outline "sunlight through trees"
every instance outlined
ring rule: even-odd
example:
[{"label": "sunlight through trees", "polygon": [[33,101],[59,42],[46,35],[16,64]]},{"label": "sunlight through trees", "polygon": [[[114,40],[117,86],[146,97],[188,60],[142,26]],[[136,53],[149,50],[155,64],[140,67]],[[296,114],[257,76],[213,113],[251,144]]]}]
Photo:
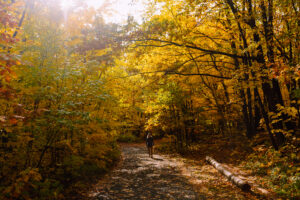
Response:
[{"label": "sunlight through trees", "polygon": [[[183,153],[191,152],[209,138],[212,143],[216,140],[233,145],[230,141],[238,141],[238,146],[253,149],[254,155],[248,157],[253,165],[260,159],[265,173],[272,177],[270,185],[282,198],[299,196],[299,179],[287,179],[299,176],[299,128],[300,124],[299,107],[300,90],[299,73],[299,2],[292,0],[215,0],[156,0],[142,1],[145,5],[142,17],[133,14],[120,20],[111,8],[118,7],[110,1],[103,1],[102,5],[93,6],[89,1],[0,0],[0,184],[1,199],[64,199],[77,190],[84,190],[83,182],[104,174],[118,161],[120,156],[117,141],[142,141],[146,131],[151,131],[156,137],[167,141],[167,147],[161,147]],[[282,167],[280,179],[276,179],[274,174],[278,166]],[[264,149],[264,157],[259,159],[259,150],[261,144]]]}]

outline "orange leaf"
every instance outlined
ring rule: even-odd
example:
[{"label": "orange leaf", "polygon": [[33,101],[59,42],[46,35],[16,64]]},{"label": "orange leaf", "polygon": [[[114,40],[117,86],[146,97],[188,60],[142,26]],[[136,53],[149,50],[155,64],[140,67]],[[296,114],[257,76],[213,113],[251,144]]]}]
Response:
[{"label": "orange leaf", "polygon": [[9,120],[9,123],[12,125],[16,125],[18,122],[18,120],[14,118],[13,118]]}]

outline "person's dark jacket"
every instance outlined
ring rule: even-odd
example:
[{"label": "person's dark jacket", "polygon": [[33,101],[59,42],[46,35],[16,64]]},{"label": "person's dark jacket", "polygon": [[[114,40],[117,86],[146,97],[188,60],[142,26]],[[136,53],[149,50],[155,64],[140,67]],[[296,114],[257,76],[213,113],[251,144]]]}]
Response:
[{"label": "person's dark jacket", "polygon": [[154,146],[154,141],[152,135],[151,137],[147,137],[146,142],[147,147],[151,147]]}]

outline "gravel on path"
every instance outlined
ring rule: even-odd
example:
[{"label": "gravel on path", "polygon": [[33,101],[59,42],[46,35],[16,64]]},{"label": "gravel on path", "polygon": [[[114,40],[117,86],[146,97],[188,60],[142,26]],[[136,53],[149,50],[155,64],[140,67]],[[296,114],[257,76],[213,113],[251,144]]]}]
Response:
[{"label": "gravel on path", "polygon": [[113,171],[105,183],[98,184],[95,190],[91,195],[96,200],[117,200],[126,199],[139,200],[144,199],[148,200],[169,199],[187,200],[206,199],[205,197],[201,197],[194,191],[192,186],[185,177],[182,176],[177,168],[177,163],[171,161],[160,155],[156,155],[152,158],[149,157],[145,147],[139,146],[122,146],[122,154],[123,160],[121,166]]},{"label": "gravel on path", "polygon": [[199,164],[192,163],[178,156],[164,155],[154,154],[154,158],[150,158],[144,145],[121,145],[122,155],[122,160],[118,167],[115,169],[96,185],[89,195],[92,200],[167,200],[204,200],[208,199],[221,200],[230,200],[235,199],[239,200],[270,199],[252,193],[244,192],[231,183],[213,167],[205,163]]}]

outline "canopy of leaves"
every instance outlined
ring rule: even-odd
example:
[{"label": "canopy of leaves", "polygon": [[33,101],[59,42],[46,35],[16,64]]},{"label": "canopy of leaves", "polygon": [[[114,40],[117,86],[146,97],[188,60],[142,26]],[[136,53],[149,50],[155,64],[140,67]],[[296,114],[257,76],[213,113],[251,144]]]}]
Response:
[{"label": "canopy of leaves", "polygon": [[[83,181],[107,171],[120,158],[116,141],[133,141],[144,136],[145,131],[152,131],[155,136],[168,138],[176,151],[187,152],[203,142],[203,138],[218,136],[231,142],[239,138],[240,147],[251,141],[254,149],[262,144],[280,151],[285,158],[279,158],[274,150],[267,150],[273,160],[269,167],[275,168],[263,172],[278,173],[277,164],[285,168],[285,161],[293,162],[292,169],[285,174],[292,177],[299,176],[299,157],[298,153],[300,120],[299,111],[299,54],[299,2],[292,0],[215,0],[148,0],[142,24],[137,23],[129,16],[126,25],[106,23],[102,15],[106,10],[105,6],[98,8],[88,7],[83,0],[76,2],[71,10],[61,9],[59,0],[16,0],[12,1],[0,0],[0,184],[1,199],[32,199],[67,198]],[[287,187],[282,189],[277,186],[285,180],[274,180],[272,186],[283,197],[299,195],[299,180],[285,181]],[[252,155],[250,159],[259,159]]]}]

